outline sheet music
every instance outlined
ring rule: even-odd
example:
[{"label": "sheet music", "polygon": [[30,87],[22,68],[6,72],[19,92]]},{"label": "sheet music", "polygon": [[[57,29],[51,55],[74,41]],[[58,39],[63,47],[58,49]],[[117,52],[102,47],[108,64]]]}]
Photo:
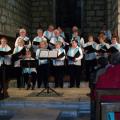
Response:
[{"label": "sheet music", "polygon": [[49,58],[57,58],[58,54],[57,50],[53,50],[49,51]]},{"label": "sheet music", "polygon": [[49,54],[49,51],[47,50],[41,50],[40,53],[40,58],[47,58]]},{"label": "sheet music", "polygon": [[51,51],[47,50],[41,50],[40,52],[40,56],[38,57],[43,58],[57,58],[58,54],[58,51],[56,50],[49,50]]}]

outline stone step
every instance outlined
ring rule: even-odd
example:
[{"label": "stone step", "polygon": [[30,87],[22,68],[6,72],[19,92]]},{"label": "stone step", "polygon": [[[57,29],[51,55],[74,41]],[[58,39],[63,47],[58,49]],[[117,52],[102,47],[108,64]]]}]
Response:
[{"label": "stone step", "polygon": [[[56,113],[52,113],[52,112],[48,114],[52,114],[55,116],[55,120],[82,120],[80,119],[84,120],[82,119],[89,120],[90,118],[90,114],[87,110],[85,113],[85,110],[83,114],[83,112],[75,111],[69,110],[71,111],[64,111],[66,110],[62,111],[58,110],[54,110],[54,112],[57,112],[57,115],[54,115]],[[29,117],[29,114],[35,114],[37,113],[30,112],[30,110],[34,110],[30,108],[29,111],[27,110],[25,111],[24,109],[22,110],[23,109],[20,110],[16,109],[18,110],[13,110],[13,108],[11,112],[11,110],[0,110],[0,120],[10,120],[8,119],[13,118],[13,120],[18,120],[19,117],[24,117],[24,120],[26,120],[27,117],[27,119],[29,118],[30,120],[34,120],[34,119]],[[43,111],[41,110],[36,111],[41,113],[39,114],[43,113],[44,115],[44,112],[47,114],[45,111],[48,111],[46,112],[53,110],[51,109],[44,110],[43,108]],[[42,116],[36,116],[37,118]],[[27,111],[28,113],[23,113],[25,112]],[[46,115],[46,117],[44,116],[46,119],[47,117]],[[15,112],[18,111],[20,112]]]},{"label": "stone step", "polygon": [[[83,118],[85,117],[90,118],[90,102],[86,101],[88,102],[46,102],[30,101],[1,101],[0,104],[0,119],[5,120],[9,120],[6,118],[13,118],[13,120],[19,120],[18,118],[20,113],[20,117],[24,117],[24,119],[28,119],[29,118],[30,120],[34,120],[34,118],[30,118],[28,114],[37,114],[39,111],[42,116],[42,113],[47,114],[46,112],[43,112],[45,109],[45,111],[49,111],[53,110],[54,111],[58,111],[56,116],[51,111],[51,115],[55,117],[53,118],[56,120],[81,120],[78,118]],[[48,120],[45,117],[47,115],[43,116],[45,120]],[[25,111],[29,111],[28,113],[24,113]],[[37,112],[32,112],[35,110]],[[15,112],[18,111],[20,112]],[[37,117],[39,117],[38,115]],[[28,115],[25,115],[26,114]]]},{"label": "stone step", "polygon": [[84,120],[82,119],[89,120],[90,118],[90,113],[79,114],[77,111],[64,111],[60,112],[60,113],[57,118],[56,120]]},{"label": "stone step", "polygon": [[6,108],[4,107],[11,108],[9,107],[22,108],[36,108],[40,109],[40,108],[55,109],[66,109],[70,110],[68,109],[77,110],[90,110],[90,103],[88,102],[52,102],[54,103],[50,102],[44,102],[32,101],[34,102],[30,101],[1,101],[0,103],[0,107],[3,108],[3,107]]},{"label": "stone step", "polygon": [[[9,84],[9,88],[17,88],[17,80],[10,80]],[[88,87],[88,85],[89,87],[88,82],[84,82],[84,79],[81,83],[80,81],[80,87]],[[68,88],[69,84],[69,81],[66,82],[65,81],[63,87],[66,88]],[[49,86],[52,87],[54,87],[54,83],[55,85],[54,80],[51,80],[54,82],[49,82]],[[42,83],[41,87],[44,88],[44,85]],[[37,87],[37,82],[36,84],[36,89]],[[22,85],[22,86],[24,89],[24,85]],[[24,84],[24,82],[22,83]],[[26,86],[25,85],[25,87],[26,87]]]}]

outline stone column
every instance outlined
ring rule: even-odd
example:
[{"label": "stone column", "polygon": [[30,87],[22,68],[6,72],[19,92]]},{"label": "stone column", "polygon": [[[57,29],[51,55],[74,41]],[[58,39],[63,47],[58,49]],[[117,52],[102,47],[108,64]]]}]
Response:
[{"label": "stone column", "polygon": [[120,39],[120,0],[118,0],[118,35]]},{"label": "stone column", "polygon": [[112,0],[111,3],[112,7],[111,18],[111,28],[114,33],[117,29],[118,31],[118,0],[113,0],[115,1]]}]

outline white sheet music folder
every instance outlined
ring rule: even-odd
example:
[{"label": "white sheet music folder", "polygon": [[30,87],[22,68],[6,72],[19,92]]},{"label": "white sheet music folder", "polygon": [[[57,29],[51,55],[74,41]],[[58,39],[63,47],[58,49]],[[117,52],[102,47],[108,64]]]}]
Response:
[{"label": "white sheet music folder", "polygon": [[49,58],[57,58],[58,55],[58,51],[56,50],[52,50],[50,51],[49,52]]},{"label": "white sheet music folder", "polygon": [[47,50],[41,50],[40,53],[40,58],[48,58],[49,54],[49,51]]}]

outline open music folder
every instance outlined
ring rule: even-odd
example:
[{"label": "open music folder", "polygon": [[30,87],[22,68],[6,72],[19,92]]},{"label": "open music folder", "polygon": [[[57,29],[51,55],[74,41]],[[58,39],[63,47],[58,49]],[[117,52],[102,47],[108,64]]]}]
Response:
[{"label": "open music folder", "polygon": [[40,52],[40,56],[38,57],[43,58],[57,58],[58,57],[58,53],[57,50],[41,50]]}]

